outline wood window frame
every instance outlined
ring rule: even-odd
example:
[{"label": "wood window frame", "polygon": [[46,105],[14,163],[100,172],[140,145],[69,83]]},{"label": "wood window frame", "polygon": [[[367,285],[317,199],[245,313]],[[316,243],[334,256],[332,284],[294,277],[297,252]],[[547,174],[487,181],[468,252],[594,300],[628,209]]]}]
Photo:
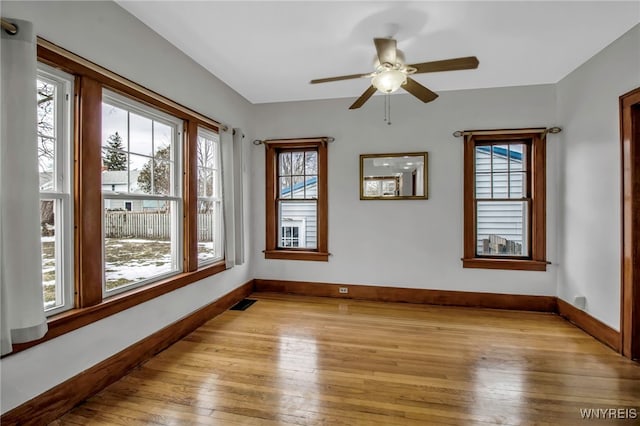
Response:
[{"label": "wood window frame", "polygon": [[[264,251],[265,259],[299,260],[314,261],[328,261],[329,254],[328,249],[328,219],[327,148],[328,138],[289,139],[270,140],[264,142],[266,150],[266,179],[266,232],[265,237],[266,247]],[[278,196],[278,154],[283,151],[300,150],[309,150],[310,148],[318,152],[318,174],[317,180],[318,184],[317,205],[317,244],[316,249],[300,248],[278,248],[278,208],[277,204]]]},{"label": "wood window frame", "polygon": [[[14,345],[11,355],[152,299],[225,270],[225,258],[221,260],[198,269],[197,244],[197,214],[196,210],[197,188],[197,133],[198,126],[218,134],[223,127],[220,123],[179,104],[39,37],[36,44],[38,61],[75,76],[74,101],[74,185],[74,283],[75,293],[73,309],[48,317],[48,331],[44,337],[36,341]],[[101,145],[101,108],[103,87],[180,119],[184,122],[183,137],[179,142],[183,149],[183,245],[183,272],[167,278],[103,299],[102,286],[102,238],[95,237],[102,235]]]},{"label": "wood window frame", "polygon": [[[462,259],[464,268],[496,269],[538,271],[546,271],[547,264],[546,257],[546,129],[511,129],[507,130],[464,131],[464,238],[463,245],[464,255]],[[525,257],[504,257],[478,256],[476,252],[475,154],[475,148],[478,144],[514,140],[523,140],[530,144],[530,174],[529,178],[531,205],[529,217],[529,255]]]}]

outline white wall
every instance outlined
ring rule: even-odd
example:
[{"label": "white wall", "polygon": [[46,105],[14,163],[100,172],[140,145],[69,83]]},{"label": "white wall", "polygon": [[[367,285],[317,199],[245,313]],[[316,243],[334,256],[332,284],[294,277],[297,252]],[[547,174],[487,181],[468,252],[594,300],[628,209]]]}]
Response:
[{"label": "white wall", "polygon": [[[34,21],[38,35],[199,112],[236,127],[241,127],[246,135],[245,141],[249,146],[252,139],[251,105],[244,99],[113,2],[2,2],[2,16]],[[77,374],[216,299],[252,278],[249,237],[247,232],[248,259],[245,264],[155,299],[4,359],[0,361],[1,375],[1,409],[3,413]],[[248,194],[245,201],[246,211],[251,208]],[[249,183],[245,172],[245,184]]]},{"label": "white wall", "polygon": [[559,188],[559,230],[558,247],[560,263],[558,278],[558,296],[571,304],[577,295],[586,296],[586,312],[618,331],[620,322],[620,285],[621,186],[619,116],[619,96],[640,86],[640,25],[638,25],[566,77],[557,84],[557,100],[558,122],[564,129],[560,135]]},{"label": "white wall", "polygon": [[[283,138],[331,135],[337,139],[329,147],[329,251],[333,254],[326,263],[284,260],[265,260],[263,255],[265,226],[264,197],[264,147],[254,145],[252,178],[254,226],[254,270],[256,278],[393,286],[417,288],[541,295],[556,295],[556,265],[550,265],[547,272],[462,269],[463,197],[462,184],[463,141],[451,135],[456,130],[490,128],[534,127],[555,125],[555,91],[553,85],[444,92],[436,101],[425,105],[409,95],[392,95],[392,126],[383,121],[383,97],[375,96],[359,110],[347,110],[353,99],[344,99],[256,105],[257,138]],[[359,154],[429,151],[428,178],[429,200],[377,201],[359,201]],[[555,263],[556,207],[556,155],[557,138],[550,135],[548,163],[548,259]]]}]

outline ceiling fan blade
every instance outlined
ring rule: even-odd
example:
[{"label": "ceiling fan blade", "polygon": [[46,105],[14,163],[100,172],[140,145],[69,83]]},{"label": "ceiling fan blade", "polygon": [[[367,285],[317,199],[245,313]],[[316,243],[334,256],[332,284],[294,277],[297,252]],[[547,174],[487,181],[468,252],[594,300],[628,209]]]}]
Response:
[{"label": "ceiling fan blade", "polygon": [[444,60],[420,63],[411,65],[409,66],[417,69],[416,73],[422,73],[446,71],[473,69],[477,68],[479,63],[477,57],[473,56],[469,57],[464,57]]},{"label": "ceiling fan blade", "polygon": [[407,82],[402,87],[411,94],[419,99],[425,103],[435,100],[438,96],[438,95],[416,81],[409,77],[407,77]]},{"label": "ceiling fan blade", "polygon": [[375,38],[374,41],[376,47],[377,53],[378,58],[381,65],[387,63],[393,66],[396,62],[396,47],[397,45],[396,40],[392,39],[379,38]]},{"label": "ceiling fan blade", "polygon": [[310,84],[314,84],[330,82],[337,81],[352,79],[361,78],[365,78],[370,76],[370,74],[352,74],[354,75],[349,75],[326,78],[316,79],[310,81]]},{"label": "ceiling fan blade", "polygon": [[375,93],[377,89],[373,86],[370,86],[349,108],[350,109],[355,109],[359,108]]}]

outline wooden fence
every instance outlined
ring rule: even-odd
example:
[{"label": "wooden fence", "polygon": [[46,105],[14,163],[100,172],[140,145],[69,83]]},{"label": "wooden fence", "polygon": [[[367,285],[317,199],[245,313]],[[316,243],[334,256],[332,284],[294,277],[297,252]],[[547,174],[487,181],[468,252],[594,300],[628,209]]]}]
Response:
[{"label": "wooden fence", "polygon": [[508,240],[506,238],[496,235],[488,235],[488,238],[482,240],[483,245],[483,249],[482,254],[486,255],[493,254],[522,255],[522,245],[514,241]]},{"label": "wooden fence", "polygon": [[[168,212],[142,212],[120,211],[109,211],[105,212],[104,229],[106,238],[132,238],[162,240],[169,240],[171,233],[171,214]],[[212,241],[216,232],[216,213],[209,214],[198,214],[198,241]]]}]

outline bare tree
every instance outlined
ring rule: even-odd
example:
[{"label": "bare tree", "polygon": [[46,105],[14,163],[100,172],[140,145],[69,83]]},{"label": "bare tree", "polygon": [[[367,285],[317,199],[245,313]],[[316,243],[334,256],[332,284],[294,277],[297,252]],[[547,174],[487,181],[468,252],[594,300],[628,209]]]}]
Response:
[{"label": "bare tree", "polygon": [[[215,145],[209,141],[203,138],[199,138],[197,146],[197,168],[198,172],[197,189],[199,197],[213,197],[216,184],[215,180],[215,171],[216,161],[215,156],[216,152]],[[197,209],[198,213],[208,213],[213,207],[213,202],[205,200],[198,200],[198,205]]]},{"label": "bare tree", "polygon": [[39,168],[42,173],[53,169],[53,165],[55,154],[55,86],[41,80],[37,80],[37,128]]}]

